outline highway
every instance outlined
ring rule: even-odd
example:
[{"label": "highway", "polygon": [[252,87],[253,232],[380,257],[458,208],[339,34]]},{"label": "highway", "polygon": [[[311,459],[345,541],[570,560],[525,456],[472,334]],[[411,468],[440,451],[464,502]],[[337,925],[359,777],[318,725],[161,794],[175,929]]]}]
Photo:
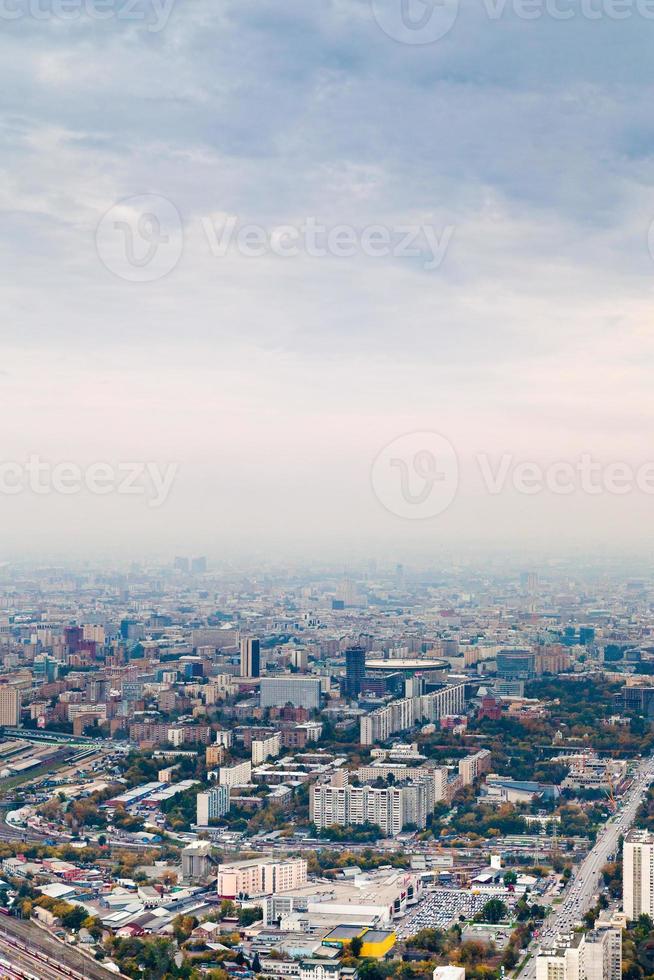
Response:
[{"label": "highway", "polygon": [[565,891],[565,896],[561,905],[555,906],[545,921],[537,941],[532,942],[529,949],[532,956],[520,973],[520,980],[536,980],[536,954],[541,949],[549,949],[556,945],[556,937],[571,932],[575,924],[595,903],[594,899],[601,887],[601,869],[616,851],[619,837],[627,832],[634,820],[643,793],[654,779],[654,759],[650,756],[643,760],[634,772],[633,784],[621,802],[613,817],[598,834],[595,845],[573,875]]}]

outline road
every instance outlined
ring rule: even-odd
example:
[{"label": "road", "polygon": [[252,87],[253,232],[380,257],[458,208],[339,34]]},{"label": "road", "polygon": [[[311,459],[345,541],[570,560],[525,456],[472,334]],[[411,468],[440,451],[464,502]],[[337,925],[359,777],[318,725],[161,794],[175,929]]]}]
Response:
[{"label": "road", "polygon": [[633,822],[643,793],[654,779],[654,758],[648,757],[639,764],[634,773],[634,783],[621,802],[613,818],[598,834],[595,845],[571,878],[565,892],[565,897],[561,905],[554,908],[543,924],[539,938],[530,945],[531,958],[520,973],[520,980],[536,980],[536,953],[541,949],[548,949],[555,945],[557,935],[570,932],[578,920],[595,904],[594,899],[600,887],[601,870],[617,848],[619,837],[625,834]]},{"label": "road", "polygon": [[75,949],[60,942],[39,927],[31,923],[9,917],[0,917],[0,957],[19,969],[43,980],[60,980],[63,976],[76,980],[107,980],[121,976],[107,970],[98,962],[86,957]]}]

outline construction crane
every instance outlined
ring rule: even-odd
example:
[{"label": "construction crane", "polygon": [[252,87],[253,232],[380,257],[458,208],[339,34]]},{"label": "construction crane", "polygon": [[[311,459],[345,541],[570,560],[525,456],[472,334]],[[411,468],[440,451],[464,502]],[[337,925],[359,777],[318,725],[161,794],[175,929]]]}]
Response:
[{"label": "construction crane", "polygon": [[615,795],[615,788],[612,775],[609,770],[607,773],[608,789],[604,789],[607,796],[609,807],[612,813],[616,812],[618,804]]}]

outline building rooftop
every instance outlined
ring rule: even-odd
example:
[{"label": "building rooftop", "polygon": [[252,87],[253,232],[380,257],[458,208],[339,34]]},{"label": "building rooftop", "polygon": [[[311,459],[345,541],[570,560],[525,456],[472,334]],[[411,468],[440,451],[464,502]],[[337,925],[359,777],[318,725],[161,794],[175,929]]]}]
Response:
[{"label": "building rooftop", "polygon": [[[349,925],[341,924],[333,929],[323,938],[323,942],[338,941],[348,942],[355,938],[363,935],[365,928],[359,925]],[[366,932],[366,940],[369,934]]]},{"label": "building rooftop", "polygon": [[448,660],[437,658],[422,658],[418,659],[406,658],[392,658],[388,659],[378,659],[366,660],[366,671],[428,671],[449,669],[450,665]]}]

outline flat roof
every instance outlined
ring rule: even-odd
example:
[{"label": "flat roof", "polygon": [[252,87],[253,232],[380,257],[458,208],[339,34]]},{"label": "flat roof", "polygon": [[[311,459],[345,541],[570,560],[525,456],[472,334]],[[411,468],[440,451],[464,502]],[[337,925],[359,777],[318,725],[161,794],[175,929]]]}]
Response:
[{"label": "flat roof", "polygon": [[449,661],[441,658],[391,658],[389,659],[378,659],[366,660],[365,666],[366,670],[375,671],[395,671],[399,670],[422,671],[449,669],[450,665]]},{"label": "flat roof", "polygon": [[365,927],[358,925],[349,925],[341,924],[330,931],[323,939],[323,941],[336,940],[350,940],[359,936],[365,931]]}]

